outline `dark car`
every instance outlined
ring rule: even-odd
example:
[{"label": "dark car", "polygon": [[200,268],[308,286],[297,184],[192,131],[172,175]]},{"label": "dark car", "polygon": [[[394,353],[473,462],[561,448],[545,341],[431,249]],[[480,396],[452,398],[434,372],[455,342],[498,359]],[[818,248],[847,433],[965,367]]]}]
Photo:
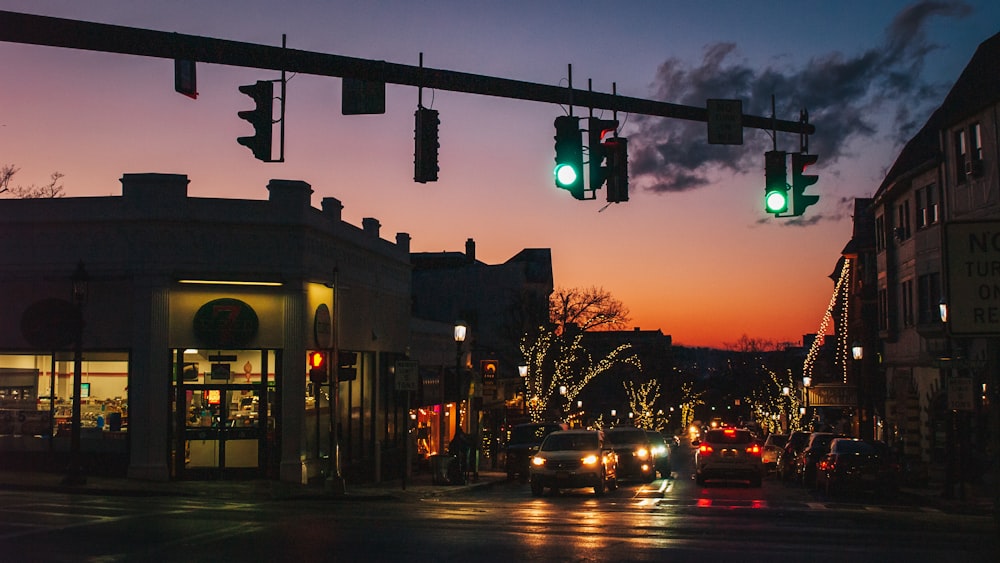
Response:
[{"label": "dark car", "polygon": [[671,470],[671,450],[670,443],[662,433],[655,431],[647,430],[646,432],[651,444],[651,451],[654,461],[655,470],[659,473],[661,478],[669,478]]},{"label": "dark car", "polygon": [[790,434],[776,463],[776,471],[779,478],[783,481],[789,481],[795,476],[796,470],[796,463],[798,456],[808,443],[811,432],[805,431],[795,431]]},{"label": "dark car", "polygon": [[546,436],[552,432],[565,429],[564,424],[554,423],[527,423],[514,426],[510,432],[510,436],[505,451],[505,469],[508,479],[520,478],[523,483],[528,480],[530,459],[538,450],[540,445]]},{"label": "dark car", "polygon": [[826,432],[814,432],[810,435],[808,444],[799,455],[796,462],[796,477],[800,480],[802,484],[810,488],[815,486],[817,466],[821,458],[830,452],[830,444],[836,438],[847,438],[848,436]]},{"label": "dark car", "polygon": [[633,427],[616,427],[608,430],[605,434],[607,440],[618,455],[618,479],[635,479],[651,483],[655,478],[656,471],[652,448],[649,438],[644,429]]},{"label": "dark car", "polygon": [[553,432],[546,436],[537,453],[531,458],[530,479],[531,494],[540,497],[547,486],[553,494],[558,494],[560,489],[585,487],[592,488],[597,496],[603,496],[607,490],[617,489],[617,457],[613,449],[605,441],[604,435],[601,431],[576,429]]},{"label": "dark car", "polygon": [[900,474],[900,467],[890,449],[884,442],[866,441],[850,438],[835,438],[830,445],[830,451],[817,464],[816,487],[823,490],[829,495],[845,491],[868,491],[879,492],[894,491],[898,485]]}]

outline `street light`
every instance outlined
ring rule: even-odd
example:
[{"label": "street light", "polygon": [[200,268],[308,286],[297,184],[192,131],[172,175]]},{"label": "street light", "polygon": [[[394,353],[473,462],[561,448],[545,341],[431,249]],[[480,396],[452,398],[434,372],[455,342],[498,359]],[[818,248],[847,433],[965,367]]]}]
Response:
[{"label": "street light", "polygon": [[[805,399],[805,405],[803,408],[802,414],[804,415],[808,414],[808,409],[810,405],[809,389],[812,383],[812,378],[809,376],[804,376],[802,382],[803,380],[803,384]],[[806,425],[806,429],[808,430],[811,422],[811,418]]]},{"label": "street light", "polygon": [[527,401],[528,387],[528,382],[527,378],[528,374],[528,365],[518,365],[517,368],[521,381],[523,391],[522,396],[522,414],[527,414],[528,405]]},{"label": "street light", "polygon": [[67,473],[63,480],[63,484],[70,485],[86,485],[86,478],[81,460],[81,417],[82,403],[81,399],[82,379],[82,343],[84,323],[83,318],[83,307],[88,297],[89,276],[81,259],[71,277],[73,303],[76,309],[76,330],[74,346],[74,368],[71,431],[70,462]]},{"label": "street light", "polygon": [[462,354],[462,347],[466,338],[467,330],[467,326],[463,320],[457,320],[454,326],[454,340],[456,344],[456,360],[455,367],[456,391],[456,434],[461,425],[461,417],[462,383],[460,374]]},{"label": "street light", "polygon": [[852,355],[854,360],[862,360],[864,356],[864,350],[862,345],[859,341],[855,341],[852,345]]}]

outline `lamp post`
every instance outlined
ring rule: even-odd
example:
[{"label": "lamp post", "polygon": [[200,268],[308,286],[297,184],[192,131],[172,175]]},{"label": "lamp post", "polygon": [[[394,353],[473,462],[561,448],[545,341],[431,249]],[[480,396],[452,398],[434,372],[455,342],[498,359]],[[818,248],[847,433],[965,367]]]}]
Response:
[{"label": "lamp post", "polygon": [[[965,493],[962,458],[964,454],[963,445],[964,438],[960,422],[960,413],[954,409],[949,409],[951,434],[948,444],[950,452],[947,463],[945,496],[951,499],[954,495],[954,486],[957,479],[959,486],[959,498],[965,500]],[[950,385],[952,377],[951,366],[953,361],[957,358],[958,354],[953,352],[949,326],[949,303],[942,297],[939,303],[939,316],[945,330],[946,350],[948,364],[944,385],[947,394],[951,392]]]},{"label": "lamp post", "polygon": [[809,376],[805,376],[803,377],[804,401],[805,405],[803,415],[809,416],[808,417],[806,425],[806,430],[810,430],[812,419],[809,415],[810,399],[809,394],[809,390],[811,386],[812,382],[812,378]]},{"label": "lamp post", "polygon": [[71,430],[70,459],[67,475],[63,478],[63,484],[70,485],[82,485],[86,483],[86,478],[81,459],[81,421],[82,401],[81,397],[82,381],[82,341],[84,324],[83,317],[83,308],[88,295],[89,276],[81,259],[71,277],[72,283],[72,297],[77,316],[76,331],[74,341],[74,367]]},{"label": "lamp post", "polygon": [[522,393],[522,414],[527,415],[528,413],[527,405],[528,385],[528,365],[517,365],[518,373],[521,379]]},{"label": "lamp post", "polygon": [[455,322],[454,331],[454,340],[456,344],[456,357],[455,368],[456,390],[455,400],[456,402],[456,416],[455,420],[456,428],[456,434],[461,427],[462,422],[461,415],[462,387],[462,379],[460,373],[461,369],[462,349],[463,344],[466,338],[467,330],[467,326],[464,321],[459,320]]},{"label": "lamp post", "polygon": [[864,347],[860,341],[855,340],[852,344],[851,348],[852,356],[854,363],[853,370],[857,395],[856,400],[857,436],[863,439],[869,438],[864,419],[866,416],[864,409],[865,400],[864,393],[864,387],[862,379],[862,362],[864,358]]}]

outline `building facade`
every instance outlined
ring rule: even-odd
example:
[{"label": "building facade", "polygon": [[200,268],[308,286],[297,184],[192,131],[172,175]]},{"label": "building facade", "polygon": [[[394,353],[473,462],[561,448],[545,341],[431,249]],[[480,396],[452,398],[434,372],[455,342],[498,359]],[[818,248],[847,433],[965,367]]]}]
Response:
[{"label": "building facade", "polygon": [[877,268],[877,315],[871,322],[877,325],[882,354],[879,368],[885,379],[886,437],[911,459],[928,468],[945,468],[949,483],[977,479],[985,468],[985,457],[996,459],[998,426],[997,399],[997,373],[1000,369],[1000,272],[1000,249],[995,238],[1000,229],[1000,74],[995,61],[1000,60],[1000,33],[983,42],[943,102],[920,132],[906,145],[875,194],[873,204]]},{"label": "building facade", "polygon": [[[58,459],[68,452],[88,460],[90,471],[102,471],[101,464],[119,464],[128,477],[155,480],[260,476],[294,483],[337,474],[336,451],[344,473],[378,479],[383,454],[406,443],[408,415],[393,388],[392,367],[410,346],[410,284],[409,235],[400,232],[392,242],[380,238],[377,219],[365,219],[362,229],[342,222],[340,201],[325,197],[321,210],[310,206],[311,186],[301,181],[271,180],[267,200],[227,200],[189,197],[187,176],[167,174],[124,174],[121,196],[0,201],[0,415],[0,450],[5,460]],[[323,365],[311,378],[306,364],[311,352],[320,352]],[[75,400],[79,401],[79,442],[73,437]]]}]

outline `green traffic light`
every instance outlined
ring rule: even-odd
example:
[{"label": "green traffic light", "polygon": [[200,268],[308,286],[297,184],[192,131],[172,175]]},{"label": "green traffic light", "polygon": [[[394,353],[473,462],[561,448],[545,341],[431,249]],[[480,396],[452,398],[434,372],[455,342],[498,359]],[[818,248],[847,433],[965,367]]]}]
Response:
[{"label": "green traffic light", "polygon": [[556,182],[559,187],[567,187],[576,183],[580,173],[571,164],[560,163],[555,167],[554,172]]},{"label": "green traffic light", "polygon": [[772,190],[765,194],[765,204],[767,212],[772,213],[781,213],[787,210],[787,195],[784,191],[778,190]]}]

